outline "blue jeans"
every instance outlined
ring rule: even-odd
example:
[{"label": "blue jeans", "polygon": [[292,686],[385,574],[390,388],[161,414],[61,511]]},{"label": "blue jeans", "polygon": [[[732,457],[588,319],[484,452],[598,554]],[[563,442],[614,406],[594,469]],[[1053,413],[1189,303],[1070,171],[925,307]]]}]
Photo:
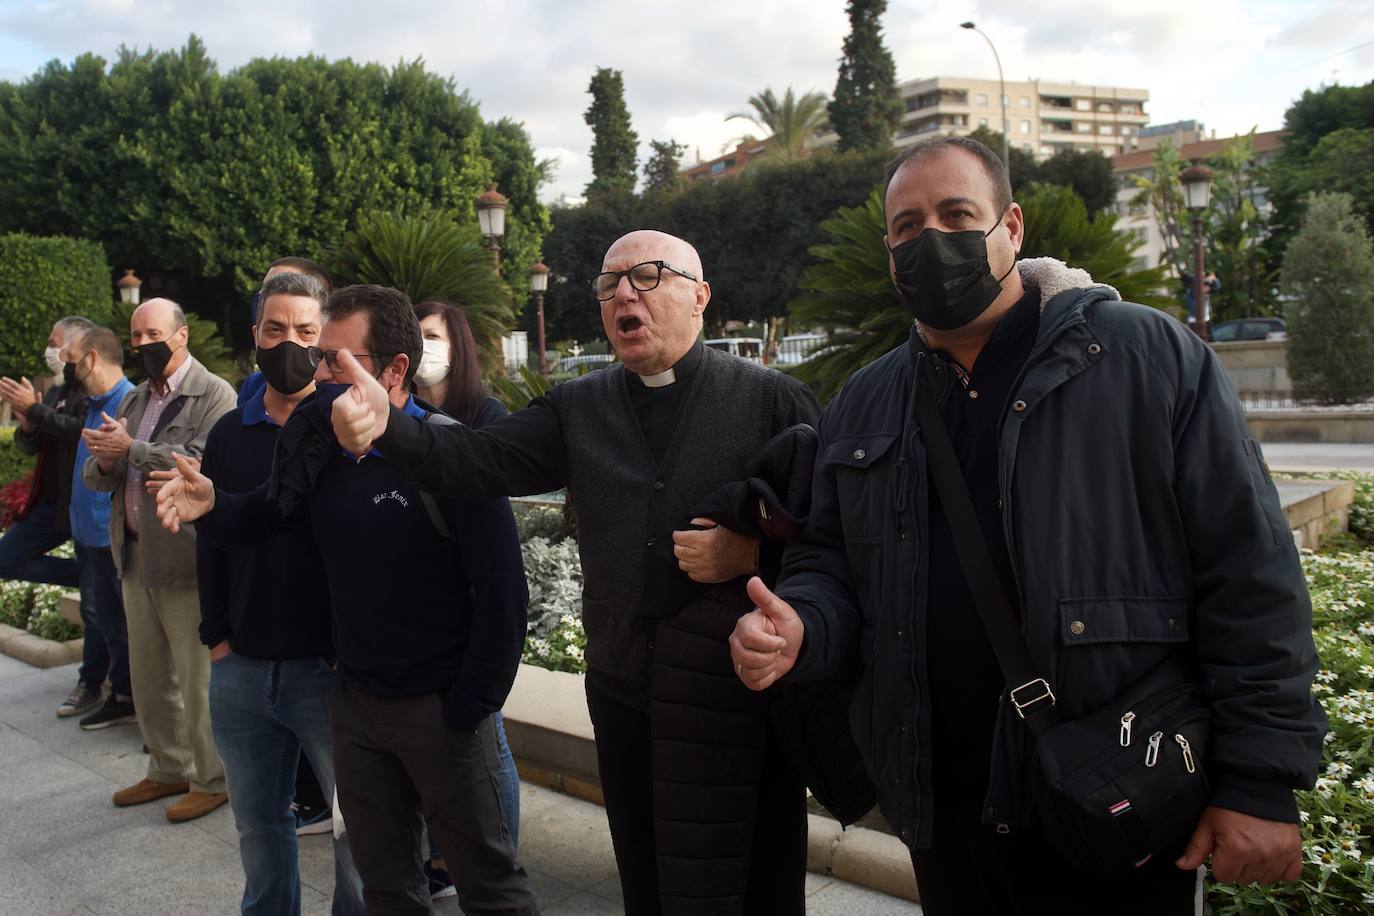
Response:
[{"label": "blue jeans", "polygon": [[40,499],[25,519],[16,521],[0,536],[0,579],[20,580],[75,588],[79,586],[78,562],[74,559],[46,556],[47,552],[65,543],[69,538],[55,529],[56,505],[53,499]]},{"label": "blue jeans", "polygon": [[107,674],[114,694],[127,700],[133,698],[129,669],[127,626],[124,613],[122,592],[109,547],[89,547],[76,542],[75,546],[81,593],[80,609],[84,628],[83,657],[79,675],[82,681],[99,689]]},{"label": "blue jeans", "polygon": [[[499,790],[501,803],[507,819],[507,825],[511,840],[512,848],[518,851],[520,788],[518,772],[506,738],[502,713],[498,710],[493,716],[493,721],[497,740],[500,763],[499,778]],[[431,834],[428,840],[430,858],[442,858],[442,854]]]},{"label": "blue jeans", "polygon": [[[301,912],[296,823],[291,807],[298,758],[304,750],[328,800],[333,796],[335,784],[332,742],[327,700],[336,675],[321,659],[258,660],[232,654],[211,664],[209,698],[212,734],[225,769],[229,803],[235,817],[246,883],[241,905],[242,913],[284,916]],[[332,913],[336,916],[364,915],[361,880],[353,863],[346,835],[334,841],[335,883]]]}]

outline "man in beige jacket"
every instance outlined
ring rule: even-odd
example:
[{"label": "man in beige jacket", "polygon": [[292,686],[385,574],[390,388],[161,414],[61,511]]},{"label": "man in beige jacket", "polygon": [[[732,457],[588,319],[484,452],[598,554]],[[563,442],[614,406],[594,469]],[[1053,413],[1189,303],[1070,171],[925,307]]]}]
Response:
[{"label": "man in beige jacket", "polygon": [[112,491],[111,548],[120,574],[127,618],[132,690],[150,760],[146,778],[113,794],[114,805],[131,806],[186,792],[165,812],[169,822],[195,820],[226,801],[224,771],[212,741],[208,707],[209,656],[200,639],[194,532],[185,527],[175,536],[156,523],[154,498],[145,492],[144,477],[149,471],[173,468],[172,452],[199,457],[211,426],[235,405],[234,389],[193,358],[187,349],[189,332],[181,307],[166,298],[144,302],[131,316],[131,344],[147,379],[135,388],[100,428],[82,432],[91,456],[82,467],[83,479],[94,490]]}]

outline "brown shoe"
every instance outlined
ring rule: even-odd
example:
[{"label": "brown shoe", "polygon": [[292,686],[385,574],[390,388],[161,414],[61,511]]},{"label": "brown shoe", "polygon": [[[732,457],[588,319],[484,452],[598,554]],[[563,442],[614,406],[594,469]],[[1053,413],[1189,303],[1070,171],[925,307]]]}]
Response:
[{"label": "brown shoe", "polygon": [[227,802],[227,793],[207,793],[196,791],[191,791],[170,806],[166,811],[167,820],[173,823],[180,823],[193,820],[208,814]]},{"label": "brown shoe", "polygon": [[139,805],[172,795],[180,794],[187,791],[189,787],[188,782],[170,783],[162,783],[145,778],[133,786],[122,789],[114,793],[112,800],[115,806],[124,807]]}]

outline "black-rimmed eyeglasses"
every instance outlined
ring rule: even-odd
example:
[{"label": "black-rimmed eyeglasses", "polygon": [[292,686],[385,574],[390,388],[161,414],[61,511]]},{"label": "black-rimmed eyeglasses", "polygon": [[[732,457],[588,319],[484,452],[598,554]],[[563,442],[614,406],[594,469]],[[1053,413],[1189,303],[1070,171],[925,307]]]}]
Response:
[{"label": "black-rimmed eyeglasses", "polygon": [[[330,372],[337,375],[342,372],[343,368],[338,361],[340,351],[336,349],[324,350],[315,346],[306,347],[308,358],[312,367],[317,368],[322,360],[326,363]],[[387,358],[387,354],[353,353],[355,357],[368,357],[378,361]]]},{"label": "black-rimmed eyeglasses", "polygon": [[614,297],[622,277],[628,277],[632,288],[641,292],[653,290],[661,283],[662,271],[666,269],[694,281],[699,280],[693,273],[674,266],[663,260],[642,262],[622,271],[609,271],[600,273],[586,281],[586,285],[593,291],[598,301],[606,301]]}]

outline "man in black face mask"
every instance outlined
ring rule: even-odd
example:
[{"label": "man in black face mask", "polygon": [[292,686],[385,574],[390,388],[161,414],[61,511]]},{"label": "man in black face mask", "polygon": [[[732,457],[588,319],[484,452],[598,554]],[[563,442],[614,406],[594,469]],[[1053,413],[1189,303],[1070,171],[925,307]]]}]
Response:
[{"label": "man in black face mask", "polygon": [[[238,829],[245,884],[244,913],[287,913],[299,908],[300,890],[292,774],[303,750],[328,799],[334,791],[334,771],[327,698],[335,679],[329,602],[324,566],[305,517],[252,546],[222,547],[203,537],[196,542],[201,621],[200,639],[210,650],[209,708],[215,744],[224,762],[230,803]],[[254,329],[256,359],[266,384],[214,424],[206,442],[202,471],[228,492],[249,492],[269,478],[278,432],[302,400],[315,391],[315,369],[308,348],[318,345],[326,292],[319,280],[301,272],[280,272],[263,283]],[[345,836],[335,841],[335,916],[364,913],[360,883]],[[150,474],[152,489],[174,472]]]},{"label": "man in black face mask", "polygon": [[[881,809],[912,852],[922,904],[928,914],[1191,914],[1204,859],[1222,881],[1293,881],[1303,867],[1293,789],[1313,785],[1326,721],[1308,692],[1317,666],[1303,574],[1274,490],[1224,371],[1210,350],[1182,325],[1158,311],[1122,302],[1116,291],[1051,258],[1017,262],[1025,225],[1001,159],[977,141],[952,136],[917,143],[890,166],[884,211],[893,284],[916,320],[908,342],[857,373],[822,415],[812,510],[805,536],[789,548],[777,593],[751,582],[757,610],[739,620],[731,645],[740,678],[760,691],[785,675],[801,681],[860,670],[852,727],[878,789]],[[1195,672],[1214,725],[1204,764],[1208,802],[1193,833],[1143,859],[1128,878],[1110,881],[1078,872],[1050,843],[1029,796],[1032,734],[1018,712],[1037,717],[1049,707],[1065,722],[1105,707],[1142,675],[1167,660]],[[976,527],[1033,659],[1054,694],[1007,683],[966,580],[950,522],[971,516],[951,513],[931,479],[931,434],[917,418],[938,411],[968,488]],[[1162,765],[1195,770],[1182,735]]]},{"label": "man in black face mask", "polygon": [[170,533],[157,524],[153,497],[143,492],[146,474],[173,466],[172,452],[200,457],[210,428],[234,403],[233,389],[192,357],[187,348],[189,333],[182,308],[170,300],[158,298],[141,303],[130,318],[131,342],[148,378],[127,395],[98,429],[85,429],[81,434],[90,455],[82,467],[83,480],[92,490],[114,492],[110,520],[110,547],[121,579],[126,616],[133,699],[150,756],[147,778],[114,794],[113,804],[124,807],[184,793],[165,813],[172,823],[198,818],[226,802],[223,767],[212,740],[208,708],[209,658],[198,637],[199,616],[194,532]]}]

